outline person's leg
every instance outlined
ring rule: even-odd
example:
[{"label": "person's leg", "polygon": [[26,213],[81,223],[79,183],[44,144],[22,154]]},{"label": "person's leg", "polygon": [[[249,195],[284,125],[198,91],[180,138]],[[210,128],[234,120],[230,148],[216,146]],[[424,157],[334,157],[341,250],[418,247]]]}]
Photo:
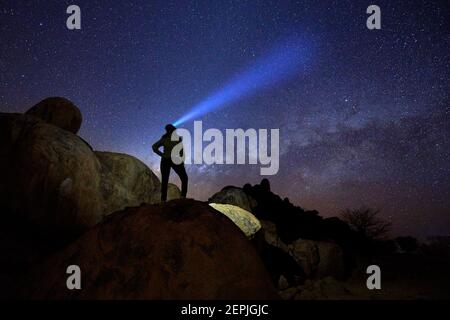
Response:
[{"label": "person's leg", "polygon": [[167,198],[167,194],[168,184],[170,172],[171,165],[170,160],[166,159],[161,159],[160,170],[161,168],[161,202],[165,202]]},{"label": "person's leg", "polygon": [[180,178],[182,185],[181,192],[181,196],[184,198],[186,198],[188,185],[188,177],[183,163],[179,165],[173,165],[173,168]]}]

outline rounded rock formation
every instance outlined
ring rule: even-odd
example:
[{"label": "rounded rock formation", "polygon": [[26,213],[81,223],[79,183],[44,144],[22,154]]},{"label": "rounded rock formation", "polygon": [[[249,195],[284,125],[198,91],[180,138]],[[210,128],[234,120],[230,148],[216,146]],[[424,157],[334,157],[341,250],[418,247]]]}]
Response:
[{"label": "rounded rock formation", "polygon": [[[22,293],[25,298],[52,299],[228,299],[276,299],[277,295],[266,270],[251,243],[229,219],[217,213],[205,203],[192,200],[180,199],[161,204],[149,205],[126,209],[108,216],[104,221],[84,234],[74,243],[35,268],[25,281],[27,290]],[[79,265],[83,275],[82,290],[67,290],[65,269],[70,265]]]},{"label": "rounded rock formation", "polygon": [[26,115],[12,114],[0,114],[0,168],[2,179],[0,183],[0,199],[2,204],[13,213],[24,218],[44,233],[78,233],[86,228],[94,225],[102,219],[102,198],[100,192],[100,164],[89,145],[77,136],[69,132]]},{"label": "rounded rock formation", "polygon": [[28,110],[25,114],[34,116],[46,122],[75,134],[79,131],[82,121],[82,115],[79,109],[70,101],[64,98],[58,97],[51,97],[43,100]]},{"label": "rounded rock formation", "polygon": [[179,188],[174,184],[170,183],[168,184],[167,201],[178,199],[182,198],[181,197],[181,192]]},{"label": "rounded rock formation", "polygon": [[243,189],[237,187],[229,186],[224,188],[220,191],[215,194],[210,198],[209,198],[208,202],[213,203],[228,204],[232,205],[237,206],[247,211],[251,212],[253,207],[256,206],[256,202],[250,197],[245,193]]},{"label": "rounded rock formation", "polygon": [[95,153],[101,164],[101,188],[104,201],[104,211],[105,215],[124,209],[126,207],[138,206],[143,203],[155,203],[159,201],[160,183],[156,175],[142,162],[136,158],[126,154],[96,151]]}]

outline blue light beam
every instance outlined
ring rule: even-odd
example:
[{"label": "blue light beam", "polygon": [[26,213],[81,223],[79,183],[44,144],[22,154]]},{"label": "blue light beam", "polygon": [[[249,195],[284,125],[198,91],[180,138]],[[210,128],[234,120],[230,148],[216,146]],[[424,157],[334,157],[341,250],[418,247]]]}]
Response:
[{"label": "blue light beam", "polygon": [[203,115],[247,97],[254,95],[264,89],[274,85],[279,82],[295,75],[302,71],[306,67],[311,55],[311,48],[307,47],[305,42],[296,37],[288,40],[274,48],[248,68],[233,78],[223,87],[193,107],[179,119],[172,124],[178,126],[192,119],[197,119]]}]

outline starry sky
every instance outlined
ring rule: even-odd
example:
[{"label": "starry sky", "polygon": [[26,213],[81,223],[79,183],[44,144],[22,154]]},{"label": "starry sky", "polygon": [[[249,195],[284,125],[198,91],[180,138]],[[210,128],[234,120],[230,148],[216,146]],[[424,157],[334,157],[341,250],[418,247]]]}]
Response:
[{"label": "starry sky", "polygon": [[[273,191],[307,209],[316,209],[324,216],[335,216],[343,209],[364,206],[379,208],[383,217],[392,221],[394,235],[410,234],[421,237],[450,234],[450,98],[450,26],[448,1],[364,1],[360,0],[318,1],[228,1],[153,1],[144,0],[122,1],[101,0],[41,1],[1,0],[0,8],[0,112],[23,112],[47,96],[62,96],[71,100],[81,109],[84,119],[79,134],[97,150],[123,152],[136,156],[159,174],[159,160],[151,151],[151,146],[163,133],[164,124],[175,120],[259,58],[279,40],[291,35],[301,35],[310,57],[302,71],[259,92],[201,117],[204,128],[280,128],[280,171],[270,178]],[[259,166],[237,165],[191,165],[186,167],[191,180],[188,196],[204,200],[224,186],[260,182]],[[72,3],[81,7],[82,30],[70,31],[66,28],[66,8]],[[382,30],[366,29],[366,8],[373,3],[381,7]],[[179,184],[178,178],[173,174],[171,180]],[[189,130],[193,123],[186,123]]]}]

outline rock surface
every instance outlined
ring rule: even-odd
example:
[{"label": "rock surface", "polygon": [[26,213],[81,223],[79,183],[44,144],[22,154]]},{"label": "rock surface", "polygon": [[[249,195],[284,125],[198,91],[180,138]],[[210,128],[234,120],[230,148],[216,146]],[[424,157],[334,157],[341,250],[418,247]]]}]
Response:
[{"label": "rock surface", "polygon": [[278,237],[276,225],[272,222],[265,220],[260,220],[260,221],[264,235],[265,241],[269,244],[273,246],[278,247],[282,246],[286,247]]},{"label": "rock surface", "polygon": [[[130,155],[107,152],[95,152],[83,139],[68,131],[42,121],[36,117],[27,115],[0,113],[0,170],[2,177],[0,181],[0,202],[6,210],[25,219],[30,225],[34,225],[41,234],[76,235],[99,222],[107,214],[132,206],[137,206],[143,203],[155,203],[160,201],[160,183],[158,177],[143,163]],[[179,198],[179,190],[175,185],[169,185],[169,199]]]},{"label": "rock surface", "polygon": [[317,265],[316,276],[319,278],[325,278],[330,276],[336,279],[343,279],[345,274],[344,257],[342,248],[338,245],[334,243],[330,242],[323,241],[319,241],[317,244],[319,255],[319,264]]},{"label": "rock surface", "polygon": [[79,109],[70,101],[64,98],[58,97],[51,97],[45,99],[34,106],[27,111],[26,114],[37,117],[46,122],[66,130],[72,133],[76,134],[81,127],[82,119],[82,115]]},{"label": "rock surface", "polygon": [[209,205],[226,216],[242,230],[247,237],[251,238],[255,234],[261,229],[261,225],[258,219],[253,215],[249,212],[237,206],[226,204],[209,203]]},{"label": "rock surface", "polygon": [[[178,199],[182,198],[181,197],[181,190],[174,184],[170,183],[168,184],[167,201]],[[160,199],[160,191],[159,189],[158,200],[159,201]]]},{"label": "rock surface", "polygon": [[296,240],[295,242],[285,247],[287,251],[303,269],[307,277],[313,277],[317,276],[317,270],[322,262],[320,259],[318,246],[316,241],[308,240]]},{"label": "rock surface", "polygon": [[[218,214],[206,204],[192,200],[180,199],[157,205],[145,205],[135,208],[130,208],[110,215],[101,223],[87,232],[70,246],[49,258],[45,263],[35,267],[33,273],[25,280],[27,284],[21,296],[30,298],[75,299],[274,299],[278,298],[267,273],[253,246],[234,224],[226,217]],[[66,267],[73,264],[79,265],[83,273],[82,290],[66,290]]]},{"label": "rock surface", "polygon": [[243,189],[237,187],[229,186],[224,188],[220,191],[213,195],[213,196],[207,201],[211,203],[228,204],[237,206],[247,211],[251,212],[253,207],[255,206],[255,201],[245,193]]},{"label": "rock surface", "polygon": [[95,153],[101,164],[101,188],[104,201],[104,212],[106,215],[123,209],[126,207],[138,206],[143,203],[154,203],[159,202],[160,183],[158,177],[142,162],[136,158],[126,154],[96,151]]},{"label": "rock surface", "polygon": [[100,192],[100,163],[90,147],[79,137],[69,132],[26,115],[12,114],[0,114],[0,168],[2,179],[0,183],[0,200],[2,205],[15,214],[19,215],[35,225],[43,233],[76,233],[94,225],[101,220],[103,215],[102,204],[102,196]]},{"label": "rock surface", "polygon": [[340,279],[344,277],[344,259],[343,252],[340,246],[332,242],[322,241],[318,241],[303,239],[299,239],[287,245],[278,236],[275,224],[269,221],[262,220],[261,222],[265,240],[269,244],[278,248],[290,255],[302,269],[308,278],[322,278],[331,276]]}]

